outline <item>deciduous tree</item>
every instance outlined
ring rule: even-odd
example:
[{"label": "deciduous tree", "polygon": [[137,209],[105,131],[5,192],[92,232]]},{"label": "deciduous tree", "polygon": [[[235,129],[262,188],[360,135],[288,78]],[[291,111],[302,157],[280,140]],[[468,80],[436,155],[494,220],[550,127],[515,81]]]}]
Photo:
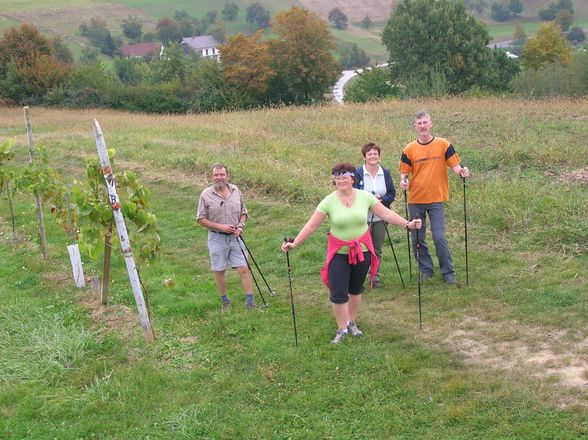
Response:
[{"label": "deciduous tree", "polygon": [[553,21],[556,17],[557,13],[561,10],[568,10],[574,16],[574,9],[572,0],[552,0],[547,7],[538,11],[538,15],[541,20],[548,21]]},{"label": "deciduous tree", "polygon": [[360,23],[363,28],[367,29],[371,28],[373,23],[372,22],[371,18],[367,15],[362,19],[361,23]]},{"label": "deciduous tree", "polygon": [[494,2],[491,6],[491,15],[492,19],[499,22],[503,22],[509,20],[510,16],[510,12],[507,6],[503,4],[498,2]]},{"label": "deciduous tree", "polygon": [[221,13],[224,20],[232,21],[235,20],[238,15],[239,9],[238,5],[236,3],[232,2],[227,2],[229,3],[225,3],[225,5]]},{"label": "deciduous tree", "polygon": [[479,16],[483,15],[488,6],[488,4],[486,0],[464,0],[464,3],[468,11],[474,12],[475,13]]},{"label": "deciduous tree", "polygon": [[271,16],[268,10],[259,3],[254,3],[247,8],[247,14],[246,19],[249,24],[254,27],[258,29],[265,28],[269,27],[269,24]]},{"label": "deciduous tree", "polygon": [[142,22],[138,18],[137,16],[133,16],[129,15],[127,19],[123,20],[122,24],[122,28],[124,36],[128,38],[139,42],[143,34],[142,26]]},{"label": "deciduous tree", "polygon": [[346,43],[339,48],[340,56],[339,62],[344,69],[358,68],[368,66],[370,62],[370,59],[366,52],[362,49],[355,43],[352,44]]},{"label": "deciduous tree", "polygon": [[574,18],[571,12],[566,9],[562,9],[556,13],[556,16],[554,22],[559,25],[563,32],[567,32],[573,23]]},{"label": "deciduous tree", "polygon": [[229,38],[228,43],[219,47],[222,54],[222,71],[225,81],[232,86],[238,88],[247,92],[251,98],[251,104],[259,104],[263,102],[268,86],[269,80],[275,75],[275,71],[270,67],[271,59],[268,48],[268,43],[261,41],[263,31],[259,30],[252,36],[248,37],[240,33]]},{"label": "deciduous tree", "polygon": [[335,28],[340,29],[346,29],[347,27],[348,18],[344,12],[340,8],[336,7],[331,10],[328,14],[328,20]]},{"label": "deciduous tree", "polygon": [[12,28],[5,32],[4,36],[0,41],[0,94],[4,97],[17,103],[40,102],[50,89],[62,85],[67,79],[71,66],[58,60],[52,43],[38,31],[35,26],[24,24],[17,28]]},{"label": "deciduous tree", "polygon": [[204,19],[208,24],[212,24],[216,22],[218,18],[218,11],[216,10],[211,10],[207,12]]},{"label": "deciduous tree", "polygon": [[271,100],[289,103],[308,103],[314,100],[322,100],[326,92],[332,87],[340,73],[341,67],[330,52],[335,48],[334,40],[330,33],[326,22],[310,11],[298,7],[294,7],[289,10],[281,12],[276,16],[271,30],[278,37],[269,41],[272,65],[276,72],[271,88]]},{"label": "deciduous tree", "polygon": [[179,30],[178,25],[176,21],[168,17],[163,17],[157,24],[156,28],[157,34],[159,38],[165,45],[169,45],[171,43],[177,42],[181,37]]},{"label": "deciduous tree", "polygon": [[55,50],[55,55],[58,60],[63,63],[68,64],[72,64],[74,61],[74,57],[72,52],[60,36],[55,36],[52,41],[52,44]]},{"label": "deciduous tree", "polygon": [[559,26],[553,22],[549,22],[542,25],[533,38],[529,39],[523,50],[523,67],[526,69],[537,69],[543,65],[553,63],[565,66],[569,65],[571,58],[571,49]]},{"label": "deciduous tree", "polygon": [[435,78],[445,78],[449,93],[462,92],[478,84],[479,80],[490,66],[492,60],[488,44],[490,39],[485,25],[467,13],[463,3],[449,0],[402,0],[397,6],[386,26],[383,35],[383,41],[388,50],[393,73],[393,80],[405,85],[416,80],[421,84],[431,84]]},{"label": "deciduous tree", "polygon": [[523,5],[522,0],[509,0],[508,7],[509,10],[512,15],[517,16],[521,14],[523,10]]},{"label": "deciduous tree", "polygon": [[526,42],[527,38],[523,24],[517,23],[513,36],[512,45],[512,52],[519,56],[522,53],[522,49]]}]

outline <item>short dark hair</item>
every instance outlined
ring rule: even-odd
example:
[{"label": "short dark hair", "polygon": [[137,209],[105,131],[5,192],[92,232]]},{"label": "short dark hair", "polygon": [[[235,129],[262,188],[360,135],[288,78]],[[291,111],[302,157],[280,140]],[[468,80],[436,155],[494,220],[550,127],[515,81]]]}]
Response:
[{"label": "short dark hair", "polygon": [[216,163],[218,164],[213,165],[212,170],[220,168],[224,168],[225,171],[228,176],[229,172],[229,171],[227,166],[221,163]]},{"label": "short dark hair", "polygon": [[381,150],[379,146],[377,144],[373,143],[366,143],[362,148],[362,154],[365,159],[367,152],[369,152],[371,150],[376,150],[378,153],[378,155],[381,155]]},{"label": "short dark hair", "polygon": [[355,173],[355,166],[350,163],[337,163],[332,169],[332,174],[335,175],[347,172]]}]

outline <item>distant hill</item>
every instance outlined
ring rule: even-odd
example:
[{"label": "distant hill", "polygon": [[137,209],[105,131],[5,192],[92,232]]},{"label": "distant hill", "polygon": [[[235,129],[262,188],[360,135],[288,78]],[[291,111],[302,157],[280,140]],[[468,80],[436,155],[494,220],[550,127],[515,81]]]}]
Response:
[{"label": "distant hill", "polygon": [[329,12],[329,11],[338,6],[347,16],[350,22],[360,22],[365,16],[369,16],[374,21],[383,21],[387,20],[396,4],[400,0],[309,0],[300,0],[300,3],[309,10],[313,11],[326,20]]},{"label": "distant hill", "polygon": [[[142,20],[144,33],[154,31],[158,20],[164,16],[173,17],[176,10],[184,10],[190,15],[202,17],[211,10],[221,11],[228,0],[201,0],[189,2],[185,0],[170,0],[163,2],[155,2],[151,0],[2,0],[0,11],[0,35],[8,28],[25,22],[34,24],[47,35],[59,35],[76,53],[89,42],[79,34],[79,24],[97,16],[106,21],[113,36],[121,36],[121,22],[132,14]],[[288,9],[295,5],[307,8],[326,20],[330,10],[338,6],[349,17],[349,27],[345,30],[331,30],[338,44],[356,44],[370,56],[372,64],[387,61],[387,53],[381,41],[381,32],[399,0],[232,0],[239,6],[240,10],[237,20],[224,23],[228,34],[252,31],[245,20],[247,7],[256,1],[265,6],[274,16],[278,11]],[[487,0],[488,6],[483,16],[478,18],[487,24],[489,31],[495,42],[511,39],[516,22],[524,24],[527,35],[532,35],[538,28],[537,10],[547,6],[550,0],[522,0],[524,6],[522,15],[515,20],[502,23],[496,23],[489,19],[489,6],[493,0]],[[575,24],[588,29],[588,0],[574,0],[575,16]],[[368,15],[374,24],[371,28],[365,29],[357,24]]]}]

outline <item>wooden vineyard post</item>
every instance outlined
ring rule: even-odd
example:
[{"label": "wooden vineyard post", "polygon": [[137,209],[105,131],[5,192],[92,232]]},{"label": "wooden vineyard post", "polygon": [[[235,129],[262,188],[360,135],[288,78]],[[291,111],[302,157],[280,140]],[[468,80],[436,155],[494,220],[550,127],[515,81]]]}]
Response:
[{"label": "wooden vineyard post", "polygon": [[[43,216],[41,197],[35,192],[35,199],[37,215],[37,219],[40,238],[41,249],[44,260],[47,260],[47,248]],[[29,158],[31,165],[33,162],[35,153],[34,150],[34,142],[29,112],[29,107],[25,106],[23,109],[27,134],[28,145],[29,149]]]},{"label": "wooden vineyard post", "polygon": [[101,128],[97,120],[94,120],[93,125],[97,149],[108,193],[108,197],[113,211],[117,232],[124,257],[130,281],[146,340],[151,341],[155,339],[146,304],[143,294],[137,270],[131,250],[131,246],[123,216],[121,210],[121,203],[116,191],[115,177],[112,170]]}]

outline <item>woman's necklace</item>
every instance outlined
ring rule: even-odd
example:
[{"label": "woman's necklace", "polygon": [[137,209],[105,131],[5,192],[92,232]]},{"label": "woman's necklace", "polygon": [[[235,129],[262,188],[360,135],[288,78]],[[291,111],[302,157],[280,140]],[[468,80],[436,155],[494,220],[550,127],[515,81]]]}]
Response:
[{"label": "woman's necklace", "polygon": [[353,191],[351,194],[347,195],[339,195],[340,200],[341,200],[345,207],[350,207],[353,203],[355,198],[355,194]]}]

